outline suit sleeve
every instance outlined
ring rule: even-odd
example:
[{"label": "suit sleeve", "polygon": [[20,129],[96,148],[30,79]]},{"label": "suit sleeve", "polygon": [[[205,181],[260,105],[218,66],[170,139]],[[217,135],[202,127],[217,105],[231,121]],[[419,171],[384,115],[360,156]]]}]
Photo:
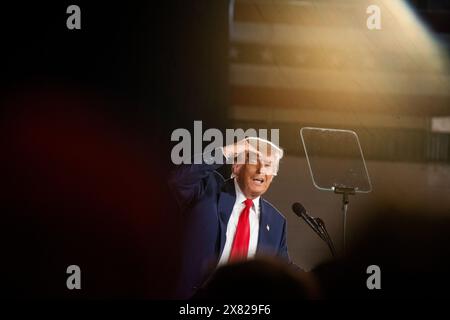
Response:
[{"label": "suit sleeve", "polygon": [[[198,199],[201,198],[209,182],[215,180],[216,178],[211,176],[215,175],[214,171],[222,166],[227,160],[224,156],[221,147],[215,150],[213,155],[207,158],[202,154],[195,155],[192,164],[183,164],[178,166],[173,170],[170,173],[168,181],[169,187],[174,195],[178,206],[183,210]],[[215,156],[217,152],[221,153],[218,156],[222,158],[222,163],[214,163]]]}]

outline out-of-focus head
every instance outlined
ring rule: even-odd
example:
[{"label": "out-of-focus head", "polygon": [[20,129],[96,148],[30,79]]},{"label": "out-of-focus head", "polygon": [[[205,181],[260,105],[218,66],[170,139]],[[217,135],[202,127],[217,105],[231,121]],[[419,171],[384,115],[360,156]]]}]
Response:
[{"label": "out-of-focus head", "polygon": [[227,301],[231,299],[239,301],[244,301],[251,299],[266,301],[279,300],[302,300],[309,299],[313,300],[321,298],[320,288],[314,274],[310,272],[298,271],[283,261],[273,257],[258,256],[253,259],[231,263],[217,268],[206,282],[197,292],[192,300],[223,300]]},{"label": "out-of-focus head", "polygon": [[250,137],[246,139],[248,143],[248,147],[245,153],[241,154],[236,160],[232,167],[232,177],[236,177],[239,186],[246,197],[253,199],[265,193],[268,189],[272,181],[274,176],[276,176],[279,168],[279,162],[283,155],[283,150],[268,140]]}]

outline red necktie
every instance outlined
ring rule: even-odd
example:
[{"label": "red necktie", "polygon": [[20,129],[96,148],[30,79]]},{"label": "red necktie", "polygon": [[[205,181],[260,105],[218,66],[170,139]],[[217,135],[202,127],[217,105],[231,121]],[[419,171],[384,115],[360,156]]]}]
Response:
[{"label": "red necktie", "polygon": [[251,199],[247,199],[244,201],[245,207],[239,217],[239,218],[233,243],[229,259],[229,261],[241,260],[245,260],[247,257],[250,235],[250,230],[249,217],[250,209],[253,205],[253,201]]}]

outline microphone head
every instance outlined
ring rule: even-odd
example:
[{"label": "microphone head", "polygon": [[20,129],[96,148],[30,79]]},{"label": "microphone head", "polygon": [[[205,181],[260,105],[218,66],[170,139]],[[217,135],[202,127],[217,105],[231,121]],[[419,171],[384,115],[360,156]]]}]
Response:
[{"label": "microphone head", "polygon": [[306,213],[306,210],[303,205],[297,202],[292,205],[292,209],[297,216],[302,217],[302,214]]}]

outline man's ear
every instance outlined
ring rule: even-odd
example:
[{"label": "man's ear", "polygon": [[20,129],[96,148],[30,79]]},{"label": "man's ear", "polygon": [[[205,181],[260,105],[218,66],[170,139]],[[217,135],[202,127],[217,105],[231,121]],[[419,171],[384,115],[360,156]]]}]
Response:
[{"label": "man's ear", "polygon": [[244,164],[233,164],[232,167],[232,173],[234,176],[238,176],[241,169],[243,165]]}]

